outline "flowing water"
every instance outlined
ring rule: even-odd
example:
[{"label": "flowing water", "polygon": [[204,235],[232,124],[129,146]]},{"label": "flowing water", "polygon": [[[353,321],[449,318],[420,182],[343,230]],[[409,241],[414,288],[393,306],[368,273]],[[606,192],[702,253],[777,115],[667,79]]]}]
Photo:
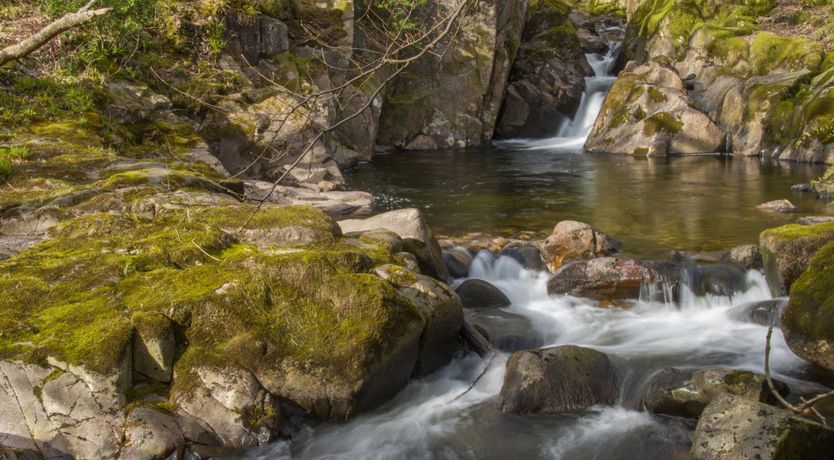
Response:
[{"label": "flowing water", "polygon": [[[731,310],[741,304],[771,299],[771,291],[760,272],[750,271],[732,297],[698,296],[685,287],[677,298],[661,302],[638,300],[631,309],[605,309],[588,300],[547,294],[546,284],[549,274],[523,269],[515,260],[481,253],[470,268],[469,277],[487,280],[501,289],[513,302],[502,313],[524,317],[523,339],[538,346],[573,344],[591,347],[607,353],[617,368],[621,397],[614,407],[594,407],[580,412],[546,416],[519,416],[501,413],[497,404],[508,353],[499,351],[488,361],[472,356],[458,359],[429,377],[416,380],[385,406],[343,424],[326,424],[309,429],[294,441],[271,444],[248,453],[252,459],[654,459],[687,458],[693,422],[639,411],[639,399],[649,380],[665,367],[689,368],[728,367],[763,372],[766,327],[734,319]],[[768,214],[753,208],[762,202],[789,196],[806,213],[827,213],[826,204],[807,196],[789,195],[789,185],[819,176],[821,168],[709,157],[642,159],[578,154],[613,77],[608,76],[616,50],[605,56],[588,56],[598,76],[588,80],[588,90],[575,121],[560,128],[558,137],[541,141],[503,142],[498,148],[477,152],[442,152],[386,156],[350,175],[351,186],[376,194],[378,211],[410,206],[422,208],[436,232],[453,236],[468,232],[511,233],[519,230],[548,231],[557,221],[569,218],[587,221],[622,239],[631,254],[660,255],[672,248],[691,250],[724,249],[743,242],[754,242],[761,229],[790,221],[796,217]],[[789,351],[779,330],[775,332],[771,362],[774,373],[798,392],[818,390],[812,369]]]}]

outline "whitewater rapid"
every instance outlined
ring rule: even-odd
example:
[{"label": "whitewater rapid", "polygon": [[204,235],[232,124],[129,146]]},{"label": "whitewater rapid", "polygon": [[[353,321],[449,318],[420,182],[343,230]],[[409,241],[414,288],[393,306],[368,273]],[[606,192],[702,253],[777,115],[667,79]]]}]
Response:
[{"label": "whitewater rapid", "polygon": [[[762,372],[766,327],[734,320],[728,313],[732,307],[773,298],[762,274],[756,271],[747,272],[743,287],[731,296],[696,296],[685,286],[677,302],[637,301],[630,309],[602,308],[590,300],[547,294],[546,284],[549,274],[522,268],[512,257],[495,258],[483,251],[471,266],[469,277],[486,280],[500,288],[513,302],[505,311],[528,318],[532,326],[527,333],[545,346],[568,344],[587,346],[607,353],[617,369],[621,386],[621,399],[614,407],[595,407],[578,413],[531,417],[501,414],[497,402],[509,353],[497,352],[487,361],[471,355],[457,360],[432,376],[411,382],[396,398],[372,413],[362,415],[345,424],[325,425],[307,432],[293,444],[277,443],[250,453],[250,458],[349,459],[388,459],[551,458],[568,459],[613,458],[667,458],[687,451],[691,427],[679,419],[655,416],[638,410],[640,395],[650,378],[665,367],[692,368],[727,367]],[[793,386],[812,385],[801,380],[804,362],[790,352],[780,331],[775,330],[771,363],[775,375]]]}]

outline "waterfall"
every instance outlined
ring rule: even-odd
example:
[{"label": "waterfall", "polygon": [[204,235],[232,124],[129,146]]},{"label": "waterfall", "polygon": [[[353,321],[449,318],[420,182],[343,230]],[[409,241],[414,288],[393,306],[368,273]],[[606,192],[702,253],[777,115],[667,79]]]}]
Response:
[{"label": "waterfall", "polygon": [[621,47],[621,43],[612,43],[605,55],[593,53],[584,55],[594,72],[594,76],[585,78],[585,90],[582,95],[579,107],[573,119],[563,120],[558,129],[555,137],[540,139],[518,139],[495,142],[497,145],[515,148],[535,150],[548,150],[564,153],[580,153],[601,109],[607,94],[616,79],[613,72]]}]

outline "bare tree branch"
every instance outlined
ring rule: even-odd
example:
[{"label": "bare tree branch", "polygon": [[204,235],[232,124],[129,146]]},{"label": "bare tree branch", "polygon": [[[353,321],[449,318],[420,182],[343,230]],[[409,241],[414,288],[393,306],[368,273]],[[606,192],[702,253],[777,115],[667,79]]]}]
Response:
[{"label": "bare tree branch", "polygon": [[0,51],[0,66],[5,64],[25,57],[43,46],[59,34],[88,22],[111,11],[113,8],[104,8],[93,10],[89,9],[95,4],[96,0],[92,0],[76,12],[65,15],[49,24],[45,27],[33,35],[16,44],[8,46]]},{"label": "bare tree branch", "polygon": [[827,425],[827,420],[814,406],[818,403],[834,397],[834,391],[818,395],[808,400],[802,399],[802,404],[794,405],[783,398],[776,388],[772,379],[769,365],[773,325],[771,324],[768,330],[766,341],[764,370],[767,383],[770,391],[781,405],[788,410],[796,414],[804,416],[816,415],[823,424]]}]

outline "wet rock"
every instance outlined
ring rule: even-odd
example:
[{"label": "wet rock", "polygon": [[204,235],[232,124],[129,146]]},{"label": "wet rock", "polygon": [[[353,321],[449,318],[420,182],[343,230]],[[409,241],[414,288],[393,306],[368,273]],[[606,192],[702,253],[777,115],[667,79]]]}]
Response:
[{"label": "wet rock", "polygon": [[506,96],[496,130],[497,135],[504,138],[522,137],[533,138],[552,136],[559,120],[571,118],[578,108],[585,86],[585,78],[595,75],[583,52],[577,31],[568,20],[569,8],[563,8],[561,4],[549,2],[537,2],[530,6],[518,55],[513,64]]},{"label": "wet rock", "polygon": [[797,219],[797,224],[802,225],[814,225],[822,223],[830,222],[834,221],[834,216],[808,216]]},{"label": "wet rock", "polygon": [[587,224],[575,221],[562,221],[556,225],[553,232],[545,241],[543,245],[543,252],[547,265],[555,272],[565,261],[587,259],[603,255],[610,255],[622,250],[622,244],[617,240]]},{"label": "wet rock", "polygon": [[377,275],[393,284],[402,295],[420,312],[425,324],[420,340],[420,349],[415,370],[416,375],[427,375],[444,366],[450,362],[457,347],[463,322],[463,311],[461,301],[457,294],[446,285],[430,277],[411,272],[401,267],[393,265],[383,265],[374,270]]},{"label": "wet rock", "polygon": [[800,183],[802,184],[798,184],[791,186],[791,190],[792,192],[801,193],[809,193],[814,191],[814,189],[812,185],[807,183]]},{"label": "wet rock", "polygon": [[480,357],[484,357],[491,352],[493,348],[489,340],[480,329],[479,330],[473,326],[464,317],[464,319],[461,331],[461,335],[465,342],[466,349],[470,349],[479,355]]},{"label": "wet rock", "polygon": [[482,310],[470,310],[466,309],[464,314],[468,322],[475,328],[482,332],[495,348],[508,352],[513,352],[538,348],[546,344],[535,335],[531,321],[526,317],[498,309]]},{"label": "wet rock", "polygon": [[765,326],[773,325],[778,328],[781,324],[780,317],[787,302],[786,298],[753,302],[747,303],[733,307],[727,313],[729,317],[738,321],[748,322]]},{"label": "wet rock", "polygon": [[343,147],[339,147],[334,153],[333,157],[339,167],[339,169],[343,171],[354,168],[359,165],[360,157],[359,152]]},{"label": "wet rock", "polygon": [[669,283],[675,286],[680,283],[680,267],[670,262],[648,261],[610,257],[605,257],[584,261],[576,262],[563,267],[552,276],[548,282],[548,293],[553,294],[564,294],[606,302],[639,298],[642,285]]},{"label": "wet rock", "polygon": [[469,268],[473,261],[473,258],[470,252],[463,248],[458,247],[454,247],[442,251],[444,263],[452,277],[457,278],[462,278],[468,276]]},{"label": "wet rock", "polygon": [[544,262],[544,258],[540,249],[532,245],[525,245],[521,246],[506,247],[499,252],[499,256],[509,257],[517,261],[524,268],[537,271],[546,271],[547,267]]},{"label": "wet rock", "polygon": [[415,208],[390,211],[363,220],[356,219],[339,221],[338,224],[344,234],[348,235],[359,232],[378,229],[387,229],[397,234],[403,239],[404,249],[416,256],[422,273],[442,279],[448,279],[449,273],[443,261],[442,254],[438,243],[420,211]]},{"label": "wet rock", "polygon": [[675,69],[653,63],[639,66],[629,65],[619,76],[610,91],[585,145],[586,150],[593,152],[656,156],[721,152],[725,151],[727,134],[707,116],[695,108],[687,93],[684,83]]},{"label": "wet rock", "polygon": [[794,213],[799,212],[799,208],[797,207],[788,200],[783,199],[781,200],[776,200],[761,204],[756,208],[766,211],[782,213]]},{"label": "wet rock", "polygon": [[[654,377],[644,392],[641,403],[644,409],[657,414],[696,418],[700,416],[706,406],[713,400],[724,394],[731,394],[756,402],[775,403],[776,399],[770,392],[764,376],[750,372],[730,369],[710,369],[698,371],[684,371],[673,368],[667,368]],[[783,394],[787,394],[787,387],[783,382],[775,381],[775,385]]]},{"label": "wet rock", "polygon": [[699,421],[692,442],[691,457],[698,460],[761,459],[832,459],[830,446],[834,444],[834,431],[824,426],[781,409],[732,395],[725,395],[714,400],[705,408]]},{"label": "wet rock", "polygon": [[834,222],[827,222],[814,225],[803,225],[791,224],[766,230],[760,234],[760,246],[763,253],[768,281],[781,293],[788,293],[792,285],[806,269],[811,259],[818,250],[830,241],[834,241]]},{"label": "wet rock", "polygon": [[488,282],[478,279],[470,279],[465,281],[457,287],[456,292],[460,297],[465,308],[478,310],[479,309],[493,309],[506,307],[512,305],[510,299],[499,289]]},{"label": "wet rock", "polygon": [[159,382],[166,383],[170,382],[172,378],[174,358],[176,346],[172,321],[163,315],[151,313],[133,315],[133,321],[135,332],[133,338],[133,370],[142,376]]},{"label": "wet rock", "polygon": [[745,285],[745,272],[735,265],[725,264],[711,264],[691,268],[687,271],[690,277],[690,285],[696,295],[702,296],[708,294],[730,297],[739,292]]},{"label": "wet rock", "polygon": [[616,373],[608,357],[603,353],[591,349],[570,345],[532,351],[523,351],[514,353],[507,362],[507,368],[500,396],[501,400],[501,410],[508,413],[527,414],[537,414],[556,413],[577,410],[599,404],[613,405],[616,400],[619,392]]},{"label": "wet rock", "polygon": [[832,282],[831,275],[834,268],[834,243],[829,243],[817,252],[812,258],[806,271],[791,286],[789,301],[782,315],[781,322],[786,341],[792,351],[800,357],[826,369],[834,370],[834,296],[832,296]]},{"label": "wet rock", "polygon": [[178,457],[182,454],[185,444],[185,439],[175,419],[171,416],[150,408],[138,407],[130,412],[125,423],[125,442],[118,458],[127,459],[160,460],[173,456]]},{"label": "wet rock", "polygon": [[732,249],[721,258],[724,260],[733,263],[745,271],[750,270],[761,270],[764,265],[762,255],[757,245],[742,245]]}]

